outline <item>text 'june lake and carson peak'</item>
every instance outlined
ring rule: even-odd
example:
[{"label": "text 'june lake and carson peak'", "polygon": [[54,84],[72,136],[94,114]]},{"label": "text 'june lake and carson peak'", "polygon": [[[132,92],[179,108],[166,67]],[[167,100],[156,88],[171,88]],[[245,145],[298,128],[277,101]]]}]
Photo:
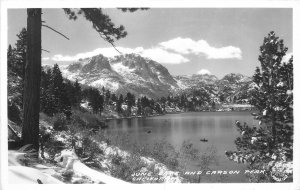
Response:
[{"label": "text 'june lake and carson peak'", "polygon": [[[236,174],[234,175],[241,174],[264,174],[265,172],[265,170],[244,170],[244,172],[241,172],[241,170],[210,170],[204,171],[198,170],[200,171],[186,171],[182,174],[187,175],[203,175],[201,174],[210,175],[227,175],[227,174],[231,175]],[[148,172],[137,172],[132,174],[132,177],[146,176],[151,177],[152,175],[152,173]]]},{"label": "text 'june lake and carson peak'", "polygon": [[[228,175],[249,174],[264,174],[265,172],[265,170],[244,170],[242,173],[241,170],[211,170],[203,171],[199,170],[201,171],[187,171],[182,174],[187,175]],[[150,172],[137,172],[130,175],[133,177],[133,181],[147,182],[151,182],[155,181],[155,182],[159,181],[163,181],[162,176],[160,175],[152,176],[154,175]],[[179,172],[178,173],[179,175]]]}]

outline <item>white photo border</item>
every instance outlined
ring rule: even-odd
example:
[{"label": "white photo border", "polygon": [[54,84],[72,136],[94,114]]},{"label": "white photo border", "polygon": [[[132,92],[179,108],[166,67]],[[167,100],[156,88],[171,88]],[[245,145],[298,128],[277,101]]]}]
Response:
[{"label": "white photo border", "polygon": [[[213,0],[1,0],[1,31],[0,76],[0,124],[1,128],[0,135],[1,142],[0,151],[1,156],[0,159],[0,189],[32,189],[34,188],[52,190],[55,188],[62,189],[66,188],[71,189],[107,189],[117,188],[140,189],[181,189],[186,188],[193,189],[197,189],[201,188],[206,189],[283,189],[300,189],[300,154],[299,150],[300,140],[299,136],[300,130],[298,125],[300,124],[300,117],[296,117],[300,112],[300,90],[299,92],[300,75],[296,75],[300,72],[300,58],[300,30],[299,26],[300,10],[300,0],[281,0],[283,1],[271,0],[254,1],[248,0],[221,0],[217,1]],[[104,184],[98,185],[93,184],[91,185],[84,184],[78,185],[71,184],[63,185],[15,185],[7,184],[8,159],[7,154],[7,77],[7,38],[7,9],[16,8],[63,8],[66,7],[78,8],[83,7],[101,7],[105,8],[128,7],[172,8],[293,8],[293,47],[294,63],[294,152],[293,164],[294,163],[293,183],[263,183],[259,184],[253,183],[229,183],[183,184],[159,184],[123,185],[121,186],[117,184],[111,185]]]}]

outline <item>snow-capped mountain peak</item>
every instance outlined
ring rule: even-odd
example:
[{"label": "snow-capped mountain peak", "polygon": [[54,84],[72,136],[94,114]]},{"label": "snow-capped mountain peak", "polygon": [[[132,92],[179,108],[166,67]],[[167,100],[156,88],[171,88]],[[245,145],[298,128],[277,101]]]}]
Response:
[{"label": "snow-capped mountain peak", "polygon": [[122,55],[111,58],[107,58],[102,55],[98,55],[90,58],[79,60],[62,70],[63,76],[71,80],[78,80],[80,83],[98,88],[104,87],[116,93],[125,93],[130,92],[137,95],[144,94],[153,98],[163,96],[167,96],[170,92],[178,87],[176,82],[165,67],[153,60],[147,59],[135,54],[125,54],[127,55]]},{"label": "snow-capped mountain peak", "polygon": [[129,92],[139,96],[145,95],[151,98],[156,98],[181,93],[189,93],[194,89],[202,90],[210,93],[212,98],[216,97],[220,93],[229,96],[244,88],[240,88],[248,84],[252,79],[240,74],[230,73],[219,80],[215,75],[209,74],[199,74],[175,76],[173,77],[165,67],[154,61],[136,54],[126,54],[108,58],[102,55],[98,55],[90,58],[81,59],[63,68],[62,69],[63,76],[73,81],[78,79],[79,83],[95,87],[100,89],[104,87],[117,94],[125,94]]}]

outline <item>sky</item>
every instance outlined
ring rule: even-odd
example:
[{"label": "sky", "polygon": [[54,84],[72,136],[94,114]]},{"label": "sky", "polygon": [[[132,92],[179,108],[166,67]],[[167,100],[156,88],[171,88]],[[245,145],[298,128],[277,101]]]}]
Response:
[{"label": "sky", "polygon": [[[292,24],[293,16],[292,9],[284,8],[166,8],[152,8],[145,11],[139,11],[132,13],[125,13],[116,9],[104,9],[104,11],[116,25],[122,24],[128,33],[126,37],[115,42],[117,49],[123,53],[136,53],[154,60],[166,67],[172,75],[212,74],[220,78],[229,73],[240,73],[252,77],[256,66],[259,66],[258,55],[265,36],[271,31],[275,31],[276,35],[284,40],[284,44],[288,47],[288,55],[293,54],[293,28]],[[74,21],[67,18],[62,9],[43,9],[42,21],[70,38],[69,40],[42,26],[42,48],[49,51],[42,53],[43,64],[52,64],[65,65],[74,62],[80,58],[90,57],[95,55],[102,54],[109,57],[119,54],[109,43],[105,42],[93,28],[91,23],[80,16]],[[8,9],[8,43],[14,45],[17,39],[16,35],[26,26],[26,9]]]}]

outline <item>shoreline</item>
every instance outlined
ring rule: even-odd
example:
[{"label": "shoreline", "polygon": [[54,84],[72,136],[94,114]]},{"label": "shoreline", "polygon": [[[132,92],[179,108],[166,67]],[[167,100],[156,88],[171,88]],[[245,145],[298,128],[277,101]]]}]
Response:
[{"label": "shoreline", "polygon": [[176,112],[172,112],[161,114],[152,115],[144,116],[134,116],[118,117],[114,117],[104,118],[101,120],[106,121],[107,121],[123,119],[141,118],[155,117],[160,116],[175,114],[188,113],[194,113],[209,112],[213,112],[211,113],[218,112],[251,112],[256,110],[235,110],[225,111],[227,110],[217,111],[218,110],[211,111],[207,110],[209,111],[190,111]]}]

